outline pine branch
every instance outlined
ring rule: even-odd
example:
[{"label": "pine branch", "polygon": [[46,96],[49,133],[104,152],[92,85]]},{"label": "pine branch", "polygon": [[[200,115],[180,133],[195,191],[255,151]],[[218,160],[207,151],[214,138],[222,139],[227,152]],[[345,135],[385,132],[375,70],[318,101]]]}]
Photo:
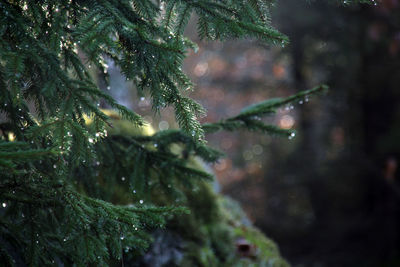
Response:
[{"label": "pine branch", "polygon": [[58,151],[54,149],[32,149],[29,144],[22,142],[8,142],[0,141],[0,169],[4,168],[5,169],[10,169],[7,171],[16,170],[19,163],[36,161],[45,157],[51,157],[57,155]]},{"label": "pine branch", "polygon": [[166,130],[164,131],[160,131],[155,134],[151,136],[140,136],[133,138],[140,142],[150,143],[160,151],[171,151],[173,144],[179,144],[183,147],[182,151],[175,151],[175,153],[179,152],[182,157],[185,158],[192,154],[197,156],[204,160],[204,161],[212,163],[216,161],[225,154],[208,146],[202,143],[197,142],[192,138],[181,131],[177,130]]},{"label": "pine branch", "polygon": [[294,131],[282,129],[272,125],[266,125],[261,121],[261,117],[275,113],[277,108],[302,100],[312,95],[326,91],[329,88],[325,85],[321,85],[312,89],[303,91],[291,96],[284,98],[273,98],[244,108],[239,114],[231,118],[214,123],[207,123],[202,126],[205,132],[212,133],[223,130],[233,131],[239,129],[245,129],[276,135],[285,135],[290,137],[294,135]]}]

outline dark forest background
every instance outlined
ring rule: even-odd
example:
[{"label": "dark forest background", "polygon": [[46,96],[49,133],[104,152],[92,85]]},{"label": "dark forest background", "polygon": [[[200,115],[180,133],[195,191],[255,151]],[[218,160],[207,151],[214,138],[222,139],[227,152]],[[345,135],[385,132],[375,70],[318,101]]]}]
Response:
[{"label": "dark forest background", "polygon": [[[191,54],[185,62],[185,70],[198,87],[191,95],[208,108],[207,122],[234,115],[246,105],[272,97],[286,96],[322,83],[331,86],[327,95],[302,100],[296,105],[283,108],[269,120],[285,128],[297,129],[296,137],[290,140],[243,132],[214,134],[207,137],[210,143],[228,154],[215,167],[221,191],[239,201],[255,224],[279,244],[283,256],[296,266],[400,266],[400,205],[399,161],[400,157],[400,0],[382,0],[375,6],[341,6],[321,1],[279,0],[273,12],[273,25],[290,37],[291,43],[285,47],[267,47],[249,40],[226,42],[204,42],[195,37],[196,17],[185,33],[199,44],[199,51]],[[113,95],[142,114],[151,114],[149,98],[128,94],[123,90],[114,90]],[[155,128],[164,129],[177,127],[168,109],[159,118],[145,117]],[[121,87],[124,78],[114,75],[110,66],[111,87]]]}]

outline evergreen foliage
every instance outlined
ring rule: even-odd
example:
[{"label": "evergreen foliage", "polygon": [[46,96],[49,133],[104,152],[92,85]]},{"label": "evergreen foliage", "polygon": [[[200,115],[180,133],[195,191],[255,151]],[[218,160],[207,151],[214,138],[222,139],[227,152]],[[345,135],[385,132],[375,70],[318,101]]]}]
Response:
[{"label": "evergreen foliage", "polygon": [[[170,216],[186,212],[186,208],[180,207],[174,202],[167,206],[151,204],[154,192],[169,199],[184,198],[184,191],[192,188],[197,180],[212,179],[211,175],[198,167],[190,156],[196,156],[207,162],[215,162],[222,154],[206,145],[203,133],[242,128],[275,134],[292,135],[274,126],[265,124],[257,118],[272,113],[278,108],[321,90],[323,86],[283,99],[273,99],[247,108],[235,117],[211,124],[201,125],[196,118],[206,113],[203,107],[187,96],[193,85],[180,68],[188,50],[197,48],[195,44],[182,35],[192,13],[197,15],[199,36],[213,40],[248,37],[279,45],[286,44],[289,39],[271,26],[269,14],[274,1],[268,0],[241,1],[187,0],[154,1],[144,0],[103,0],[99,1],[65,0],[24,1],[5,0],[0,2],[0,109],[1,113],[0,168],[1,175],[0,188],[1,213],[0,224],[0,261],[6,265],[48,266],[58,264],[84,266],[89,264],[104,265],[123,257],[123,247],[128,247],[139,253],[149,245],[151,229],[162,227]],[[153,110],[157,113],[167,106],[173,106],[180,129],[160,132],[150,136],[142,133],[146,123],[139,115],[119,104],[106,93],[100,90],[91,77],[89,69],[98,68],[107,76],[106,59],[111,59],[135,85],[139,93],[150,92]],[[113,133],[113,123],[110,118],[117,115],[99,109],[99,100],[104,101],[139,130],[140,134]],[[126,188],[120,192],[112,192],[121,188]]]},{"label": "evergreen foliage", "polygon": [[325,85],[321,85],[309,90],[306,90],[286,98],[273,98],[244,108],[238,115],[231,118],[225,119],[215,123],[208,123],[203,125],[203,129],[207,132],[215,132],[221,130],[227,130],[231,131],[243,128],[248,130],[257,131],[262,133],[282,135],[286,135],[290,138],[295,136],[295,132],[290,130],[282,129],[276,126],[264,124],[261,120],[262,116],[274,114],[277,109],[285,105],[289,105],[297,101],[308,101],[308,96],[325,91],[329,88]]}]

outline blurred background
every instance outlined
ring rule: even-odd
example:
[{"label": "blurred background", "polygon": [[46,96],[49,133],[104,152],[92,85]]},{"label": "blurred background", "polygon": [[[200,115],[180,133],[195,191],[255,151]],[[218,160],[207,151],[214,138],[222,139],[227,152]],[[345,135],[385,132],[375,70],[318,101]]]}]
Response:
[{"label": "blurred background", "polygon": [[[209,113],[201,122],[213,122],[236,114],[245,106],[268,98],[286,96],[322,83],[331,86],[328,94],[311,98],[281,109],[270,121],[284,128],[297,130],[296,137],[291,140],[246,132],[231,133],[225,132],[206,136],[209,144],[226,152],[227,156],[214,166],[222,192],[239,201],[255,224],[278,243],[284,257],[295,266],[400,266],[400,194],[399,171],[400,149],[400,0],[381,0],[377,6],[340,6],[320,1],[278,0],[273,13],[273,25],[291,38],[291,43],[285,47],[272,47],[250,40],[215,42],[200,41],[196,34],[196,18],[192,19],[186,33],[188,37],[199,44],[199,52],[190,52],[183,68],[197,86],[189,95],[205,106]],[[124,88],[133,86],[109,63],[110,87],[104,88],[123,103],[143,115],[157,129],[177,128],[172,110],[167,109],[157,116],[153,116],[149,97]]]}]

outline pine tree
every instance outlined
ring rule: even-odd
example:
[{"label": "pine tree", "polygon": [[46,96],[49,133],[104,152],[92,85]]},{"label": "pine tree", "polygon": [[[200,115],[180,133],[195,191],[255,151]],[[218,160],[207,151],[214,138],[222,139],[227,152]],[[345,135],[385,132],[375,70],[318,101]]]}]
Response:
[{"label": "pine tree", "polygon": [[[68,265],[85,266],[89,264],[105,265],[124,256],[122,247],[128,247],[138,255],[147,248],[151,239],[150,232],[164,226],[171,217],[186,213],[185,200],[180,207],[172,200],[185,198],[185,191],[195,188],[198,181],[214,179],[211,175],[197,166],[194,156],[208,163],[216,162],[222,153],[208,146],[204,134],[218,131],[244,129],[269,134],[293,137],[295,133],[266,123],[261,119],[272,114],[279,108],[326,89],[324,85],[286,98],[270,99],[243,109],[238,115],[213,123],[201,125],[197,118],[205,114],[203,107],[187,95],[194,86],[180,68],[188,50],[196,49],[196,45],[182,34],[192,14],[196,14],[199,37],[211,40],[222,40],[234,38],[252,38],[274,45],[285,45],[289,39],[271,26],[270,13],[274,0],[233,1],[195,0],[152,1],[148,0],[108,0],[94,1],[72,0],[18,1],[0,1],[0,108],[1,112],[0,167],[1,174],[0,187],[1,214],[0,223],[0,261],[6,265],[29,266]],[[120,67],[126,78],[133,82],[139,94],[150,93],[155,115],[168,106],[173,107],[180,129],[163,131],[150,135],[142,134],[147,125],[141,116],[121,105],[97,86],[90,73],[91,67],[103,71],[107,82],[107,60],[111,60]],[[120,118],[129,121],[131,129],[137,129],[138,133],[122,134],[116,131]],[[154,194],[170,200],[168,205],[161,205],[154,200]],[[116,111],[108,112],[99,108],[99,101],[104,101]]]}]

